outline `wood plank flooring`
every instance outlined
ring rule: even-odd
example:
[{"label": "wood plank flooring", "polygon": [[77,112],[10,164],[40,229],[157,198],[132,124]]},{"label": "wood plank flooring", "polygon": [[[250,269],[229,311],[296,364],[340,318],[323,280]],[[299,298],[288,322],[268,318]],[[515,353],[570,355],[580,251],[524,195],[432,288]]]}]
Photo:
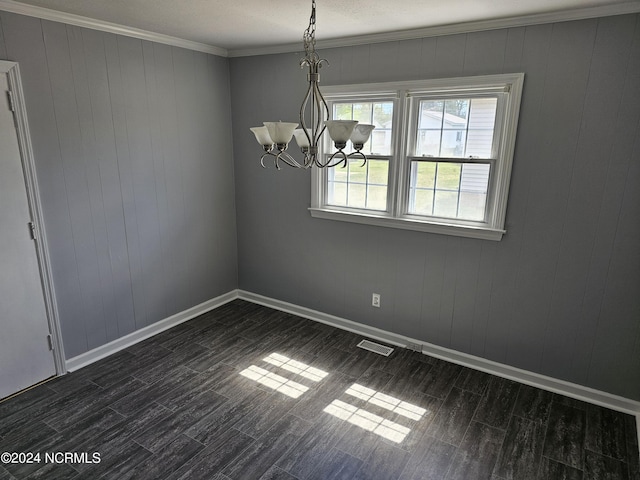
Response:
[{"label": "wood plank flooring", "polygon": [[[48,382],[0,404],[0,452],[41,452],[40,463],[0,463],[0,480],[16,479],[283,480],[375,479],[424,480],[574,480],[640,480],[636,418],[403,349],[396,349],[389,358],[357,348],[360,336],[244,301],[237,300],[73,373]],[[87,453],[85,458],[45,462],[45,452]],[[93,461],[93,453],[99,454],[99,463]]]}]

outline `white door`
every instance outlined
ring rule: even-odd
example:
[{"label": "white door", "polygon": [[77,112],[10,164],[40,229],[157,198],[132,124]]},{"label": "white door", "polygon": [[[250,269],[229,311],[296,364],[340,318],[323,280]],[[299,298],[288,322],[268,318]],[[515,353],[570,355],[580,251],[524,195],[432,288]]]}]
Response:
[{"label": "white door", "polygon": [[49,325],[45,308],[43,288],[35,245],[29,228],[31,217],[16,127],[9,100],[7,74],[3,72],[0,76],[0,399],[55,375],[54,357],[49,345]]}]

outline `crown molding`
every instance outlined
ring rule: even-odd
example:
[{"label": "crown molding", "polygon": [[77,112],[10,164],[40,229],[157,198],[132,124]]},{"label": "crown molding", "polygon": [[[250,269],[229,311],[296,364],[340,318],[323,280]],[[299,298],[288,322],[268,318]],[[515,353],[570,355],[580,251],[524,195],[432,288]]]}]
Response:
[{"label": "crown molding", "polygon": [[158,33],[148,31],[104,21],[36,6],[24,4],[13,0],[0,0],[0,11],[4,11],[72,25],[140,39],[206,53],[224,57],[228,57],[228,51],[222,48]]},{"label": "crown molding", "polygon": [[[413,29],[324,40],[317,40],[316,49],[324,49],[407,40],[429,37],[468,33],[491,30],[578,20],[627,14],[640,13],[640,1],[635,0],[627,3],[561,11],[548,13],[502,18]],[[303,51],[300,43],[242,49],[231,49],[227,52],[229,57],[239,57],[298,52]]]},{"label": "crown molding", "polygon": [[[640,13],[640,0],[634,0],[625,3],[522,16],[511,17],[397,31],[339,38],[317,41],[317,49],[323,49],[416,39],[421,38],[474,32],[576,20],[627,14]],[[18,2],[14,0],[0,0],[0,10],[33,17],[140,39],[225,57],[238,57],[301,52],[301,43],[250,48],[228,49],[122,25]]]}]

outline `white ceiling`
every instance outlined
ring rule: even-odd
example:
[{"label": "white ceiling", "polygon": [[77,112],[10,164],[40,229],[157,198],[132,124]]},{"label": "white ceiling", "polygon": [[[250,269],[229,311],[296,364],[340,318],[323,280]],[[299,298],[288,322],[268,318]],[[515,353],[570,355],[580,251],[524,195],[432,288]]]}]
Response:
[{"label": "white ceiling", "polygon": [[[83,18],[177,38],[217,48],[231,56],[245,52],[265,52],[277,46],[301,43],[302,34],[308,23],[311,9],[311,0],[0,0],[0,9],[55,19],[59,12],[79,16],[74,24],[83,24]],[[317,0],[317,37],[319,47],[324,42],[333,41],[332,45],[358,43],[353,37],[382,35],[385,39],[394,37],[389,32],[401,33],[398,38],[408,38],[413,33],[417,37],[431,29],[444,34],[448,29],[463,31],[461,24],[467,24],[468,30],[482,30],[490,27],[550,21],[556,18],[563,19],[582,18],[640,11],[640,0],[625,1],[617,0],[354,0]],[[418,29],[420,32],[405,32]]]}]

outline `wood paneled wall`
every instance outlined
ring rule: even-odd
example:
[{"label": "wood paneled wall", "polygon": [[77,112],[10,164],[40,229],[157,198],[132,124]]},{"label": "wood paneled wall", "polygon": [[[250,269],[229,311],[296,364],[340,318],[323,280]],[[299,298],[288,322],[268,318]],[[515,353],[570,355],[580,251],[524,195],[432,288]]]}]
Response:
[{"label": "wood paneled wall", "polygon": [[20,62],[54,279],[54,285],[67,359],[234,289],[237,285],[237,253],[231,137],[228,59],[134,39],[13,14],[0,11],[0,58]]},{"label": "wood paneled wall", "polygon": [[[640,15],[624,15],[604,18],[326,50],[321,53],[331,64],[322,70],[322,84],[344,84],[517,72],[526,74],[507,218],[507,233],[500,243],[381,228],[311,218],[307,210],[310,203],[310,174],[306,171],[263,169],[259,166],[260,149],[247,129],[266,120],[295,121],[304,94],[306,75],[296,65],[301,53],[230,59],[237,207],[240,288],[506,364],[640,400],[640,98]],[[371,308],[371,292],[381,293],[381,309]]]}]

